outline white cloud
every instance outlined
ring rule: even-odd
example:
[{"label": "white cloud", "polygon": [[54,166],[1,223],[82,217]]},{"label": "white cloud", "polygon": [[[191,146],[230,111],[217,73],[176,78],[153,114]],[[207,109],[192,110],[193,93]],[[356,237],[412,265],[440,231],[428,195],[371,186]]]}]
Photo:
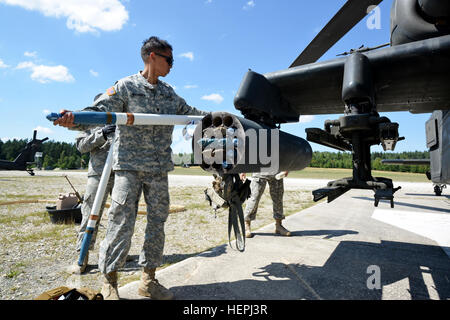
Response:
[{"label": "white cloud", "polygon": [[32,68],[34,65],[34,63],[30,61],[25,61],[27,62],[22,62],[17,65],[16,69],[21,69]]},{"label": "white cloud", "polygon": [[27,69],[31,71],[31,79],[38,82],[43,83],[47,83],[51,81],[60,82],[71,82],[75,81],[74,77],[71,75],[66,67],[62,65],[55,66],[37,65],[29,61],[24,62],[20,62],[16,69]]},{"label": "white cloud", "polygon": [[215,94],[206,95],[200,98],[203,100],[211,101],[217,104],[219,104],[223,102],[224,98],[219,94]]},{"label": "white cloud", "polygon": [[119,0],[28,0],[0,0],[0,2],[8,5],[19,6],[25,9],[39,12],[48,17],[63,18],[67,18],[67,27],[81,33],[86,32],[111,31],[116,31],[121,29],[128,19],[128,12]]},{"label": "white cloud", "polygon": [[0,59],[0,69],[3,68],[8,68],[9,66],[10,65],[6,65],[3,61],[4,60]]},{"label": "white cloud", "polygon": [[248,10],[254,7],[255,7],[256,4],[254,0],[250,0],[252,1],[249,1],[245,4],[247,5],[244,5],[243,9],[246,10]]},{"label": "white cloud", "polygon": [[34,129],[35,130],[39,133],[52,134],[53,134],[53,132],[50,128],[39,126]]},{"label": "white cloud", "polygon": [[37,56],[37,52],[35,51],[31,52],[27,51],[25,53],[24,51],[24,56],[29,57],[36,58]]},{"label": "white cloud", "polygon": [[91,69],[89,71],[92,76],[97,77],[99,76],[99,73]]},{"label": "white cloud", "polygon": [[45,109],[41,112],[44,112],[42,113],[46,115],[50,113],[51,113],[51,111],[47,109]]},{"label": "white cloud", "polygon": [[312,122],[314,120],[315,116],[313,115],[303,115],[299,117],[299,122],[301,123],[305,123]]},{"label": "white cloud", "polygon": [[185,85],[184,88],[187,89],[193,89],[198,88],[198,85]]},{"label": "white cloud", "polygon": [[183,53],[178,56],[181,57],[189,59],[191,61],[195,60],[194,59],[194,53],[192,52],[185,52],[187,53]]}]

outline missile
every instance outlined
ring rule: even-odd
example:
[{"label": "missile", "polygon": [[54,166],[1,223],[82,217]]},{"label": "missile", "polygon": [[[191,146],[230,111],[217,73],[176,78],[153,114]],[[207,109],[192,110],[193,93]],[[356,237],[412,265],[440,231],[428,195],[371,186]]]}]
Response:
[{"label": "missile", "polygon": [[[131,113],[98,112],[72,112],[74,116],[74,124],[87,125],[106,125],[108,124],[125,125],[185,125],[189,123],[201,121],[204,116],[177,115],[167,114],[153,114]],[[58,113],[51,113],[46,116],[49,121],[54,121],[62,117],[62,114]]]}]

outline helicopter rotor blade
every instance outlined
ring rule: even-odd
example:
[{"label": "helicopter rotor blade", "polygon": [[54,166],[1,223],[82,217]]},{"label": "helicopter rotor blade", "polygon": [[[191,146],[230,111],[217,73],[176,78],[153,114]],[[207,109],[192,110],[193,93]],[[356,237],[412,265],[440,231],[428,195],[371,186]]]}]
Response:
[{"label": "helicopter rotor blade", "polygon": [[328,23],[318,34],[304,50],[290,66],[289,68],[315,62],[340,39],[368,14],[368,8],[371,6],[376,6],[383,1],[381,0],[348,0],[343,6]]}]

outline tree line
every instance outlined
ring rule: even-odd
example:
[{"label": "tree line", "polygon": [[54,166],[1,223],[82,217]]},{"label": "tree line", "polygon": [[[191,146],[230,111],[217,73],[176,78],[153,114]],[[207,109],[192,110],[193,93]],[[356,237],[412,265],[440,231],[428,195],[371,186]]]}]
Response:
[{"label": "tree line", "polygon": [[[429,166],[423,165],[394,165],[382,164],[382,159],[429,159],[430,155],[428,151],[416,151],[412,152],[390,153],[380,152],[371,152],[372,168],[374,170],[387,171],[421,173],[425,173],[429,170]],[[333,168],[341,168],[352,169],[352,154],[349,152],[322,152],[314,151],[310,167]]]},{"label": "tree line", "polygon": [[[81,154],[77,149],[75,143],[48,141],[42,144],[41,151],[43,154],[40,165],[44,169],[52,169],[56,168],[67,169],[72,169],[87,168],[89,160],[89,153]],[[430,154],[426,151],[416,151],[412,152],[391,153],[377,152],[373,152],[371,155],[373,170],[424,173],[429,170],[428,166],[420,165],[387,165],[381,163],[382,159],[430,159]],[[352,154],[349,152],[326,152],[314,151],[310,167],[333,168],[352,168]],[[20,140],[15,139],[4,142],[0,140],[0,159],[13,161],[24,147],[29,140],[24,139]],[[193,154],[180,154],[172,156],[176,165],[180,165],[192,163],[193,159]]]},{"label": "tree line", "polygon": [[[39,161],[39,166],[45,169],[52,169],[56,168],[67,169],[72,169],[87,168],[89,160],[89,154],[81,154],[77,149],[75,143],[58,142],[52,141],[48,141],[43,143],[39,151],[42,152],[43,156]],[[0,140],[0,159],[12,161],[18,156],[20,152],[30,140],[23,139],[19,140],[14,139],[4,142]]]}]

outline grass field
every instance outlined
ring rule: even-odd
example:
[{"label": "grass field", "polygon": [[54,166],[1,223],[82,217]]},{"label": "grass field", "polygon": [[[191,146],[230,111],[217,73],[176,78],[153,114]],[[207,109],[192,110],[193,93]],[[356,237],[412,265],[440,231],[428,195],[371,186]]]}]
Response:
[{"label": "grass field", "polygon": [[[352,169],[316,168],[307,167],[305,170],[290,172],[288,177],[291,178],[320,179],[325,179],[334,180],[352,176]],[[396,172],[382,171],[372,171],[372,175],[375,177],[382,177],[389,178],[395,181],[412,182],[429,182],[425,174]],[[184,168],[177,167],[169,174],[180,175],[202,175],[207,176],[212,174],[206,172],[199,167]]]},{"label": "grass field", "polygon": [[[56,200],[59,193],[73,192],[63,176],[43,176],[37,175],[33,177],[28,175],[16,176],[3,171],[0,180],[0,225],[2,229],[0,237],[0,299],[32,299],[44,291],[60,286],[79,287],[83,286],[100,290],[102,281],[97,268],[93,267],[88,273],[81,276],[68,275],[64,270],[78,258],[75,246],[79,225],[52,224],[45,207],[48,203],[27,203],[33,200]],[[166,237],[162,267],[165,267],[220,245],[228,243],[228,209],[220,209],[214,212],[205,198],[204,190],[206,186],[189,186],[175,185],[169,187],[171,204],[185,207],[184,211],[170,214],[165,225],[165,233]],[[129,253],[133,260],[127,263],[121,270],[119,286],[139,279],[141,267],[137,263],[144,239],[147,219],[145,215],[139,215],[136,220],[131,246]],[[310,190],[301,188],[294,190],[284,190],[284,214],[288,216],[314,205]],[[252,225],[255,230],[274,222],[272,215],[272,204],[268,187],[260,202],[257,219]],[[90,266],[96,266],[100,241],[105,235],[108,218],[106,210],[99,221],[100,225],[94,251],[90,255]],[[70,180],[80,194],[84,194],[87,178],[85,174],[72,175]],[[191,174],[211,175],[198,169],[177,169],[174,174]],[[146,210],[144,205],[139,210]],[[4,202],[15,202],[8,205]],[[144,204],[144,199],[139,202]]]}]

